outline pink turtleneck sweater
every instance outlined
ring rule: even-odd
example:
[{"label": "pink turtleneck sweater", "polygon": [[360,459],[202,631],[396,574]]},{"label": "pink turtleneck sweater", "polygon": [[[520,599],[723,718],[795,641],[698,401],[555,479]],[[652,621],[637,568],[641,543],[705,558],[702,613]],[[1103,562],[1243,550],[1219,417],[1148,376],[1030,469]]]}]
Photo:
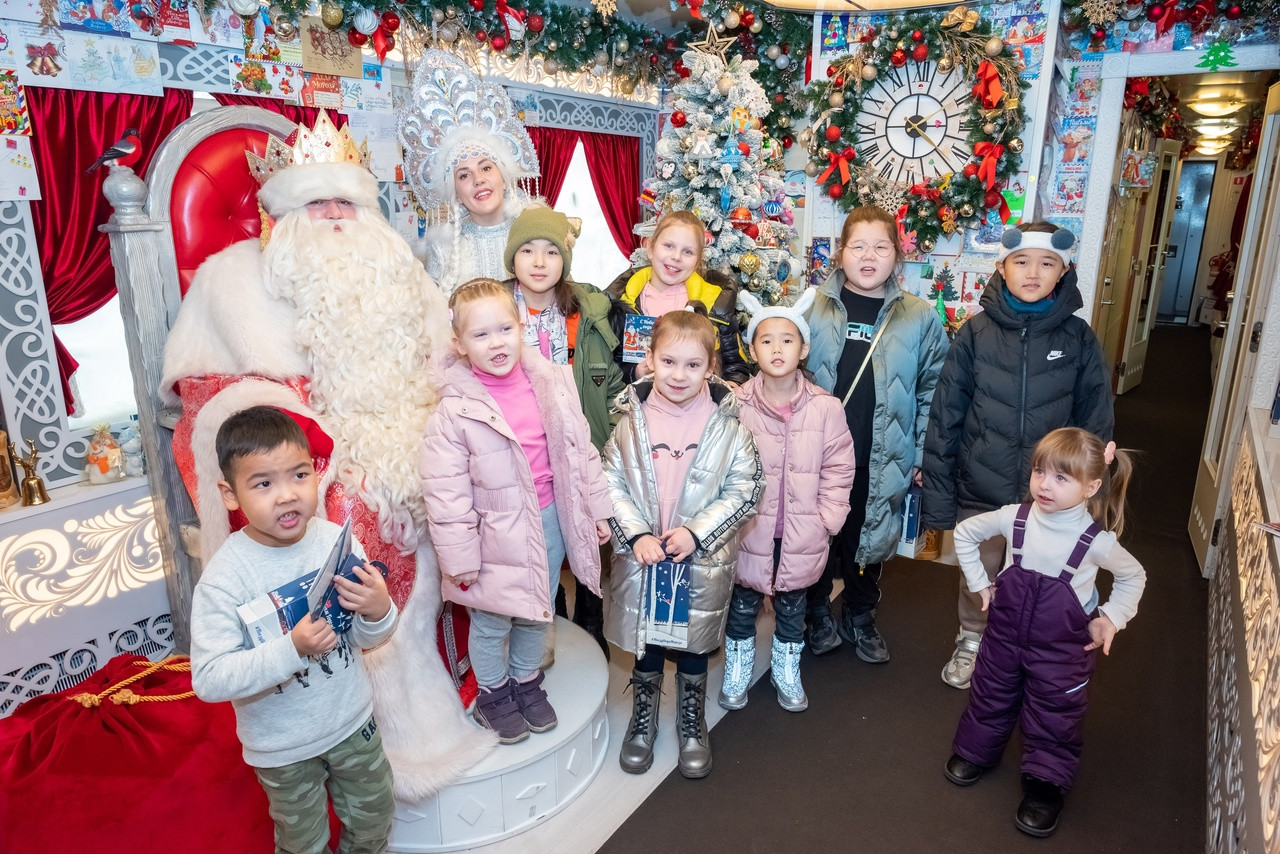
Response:
[{"label": "pink turtleneck sweater", "polygon": [[554,502],[553,481],[545,429],[541,422],[535,394],[522,365],[517,364],[505,377],[499,377],[472,367],[472,372],[486,388],[514,433],[530,465],[540,509],[544,509]]},{"label": "pink turtleneck sweater", "polygon": [[656,390],[651,391],[642,406],[650,441],[659,502],[659,529],[653,532],[658,535],[668,530],[678,501],[683,491],[687,471],[697,451],[698,443],[716,405],[710,395],[706,381],[696,396],[682,406],[669,401]]}]

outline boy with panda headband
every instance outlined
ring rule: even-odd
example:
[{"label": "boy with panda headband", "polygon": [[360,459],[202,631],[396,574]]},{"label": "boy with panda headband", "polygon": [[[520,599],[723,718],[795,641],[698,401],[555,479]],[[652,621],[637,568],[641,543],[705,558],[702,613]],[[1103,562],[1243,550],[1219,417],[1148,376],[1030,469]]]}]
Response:
[{"label": "boy with panda headband", "polygon": [[[922,525],[939,531],[953,528],[958,521],[1022,500],[1029,480],[1031,453],[1037,442],[1055,428],[1080,427],[1108,442],[1112,437],[1114,420],[1111,389],[1099,341],[1086,321],[1074,315],[1083,305],[1071,256],[1077,238],[1070,231],[1042,221],[1005,229],[995,270],[980,299],[983,311],[967,320],[952,343],[934,395],[924,447]],[[980,600],[961,583],[958,607],[961,624],[954,653],[942,671],[943,681],[956,688],[967,689],[986,621]],[[980,556],[991,580],[1005,564],[1005,542],[1000,537],[983,543]]]}]

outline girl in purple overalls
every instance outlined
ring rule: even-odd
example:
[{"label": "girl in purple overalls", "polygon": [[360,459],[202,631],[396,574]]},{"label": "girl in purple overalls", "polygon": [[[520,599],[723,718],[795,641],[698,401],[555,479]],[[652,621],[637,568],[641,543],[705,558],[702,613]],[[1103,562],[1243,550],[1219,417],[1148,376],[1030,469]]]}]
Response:
[{"label": "girl in purple overalls", "polygon": [[[1115,634],[1134,616],[1146,581],[1143,568],[1116,540],[1123,527],[1124,497],[1132,470],[1131,455],[1079,428],[1063,428],[1050,432],[1033,450],[1029,501],[972,517],[955,528],[956,552],[970,590],[981,596],[983,610],[990,608],[988,625],[973,673],[969,703],[961,718],[944,774],[956,785],[969,786],[998,761],[1019,717],[1025,742],[1021,767],[1024,796],[1016,815],[1016,827],[1032,836],[1047,837],[1056,830],[1065,792],[1074,782],[1082,746],[1082,725],[1087,703],[1086,687],[1094,671],[1097,648],[1108,654]],[[1008,545],[1007,566],[990,586],[978,554],[978,544],[994,536],[1004,536]],[[1099,567],[1115,576],[1111,598],[1099,606],[1095,581]]]}]

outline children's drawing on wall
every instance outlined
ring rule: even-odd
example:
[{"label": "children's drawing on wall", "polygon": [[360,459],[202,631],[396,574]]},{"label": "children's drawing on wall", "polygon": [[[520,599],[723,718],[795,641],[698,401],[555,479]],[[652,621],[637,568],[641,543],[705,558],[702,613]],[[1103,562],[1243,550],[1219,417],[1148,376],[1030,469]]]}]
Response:
[{"label": "children's drawing on wall", "polygon": [[1082,175],[1071,175],[1061,176],[1049,200],[1049,208],[1052,213],[1071,214],[1082,214],[1084,210],[1084,193],[1085,181]]},{"label": "children's drawing on wall", "polygon": [[1149,154],[1145,152],[1127,148],[1122,163],[1120,181],[1122,188],[1145,189],[1150,187],[1155,170],[1156,160],[1154,153]]}]

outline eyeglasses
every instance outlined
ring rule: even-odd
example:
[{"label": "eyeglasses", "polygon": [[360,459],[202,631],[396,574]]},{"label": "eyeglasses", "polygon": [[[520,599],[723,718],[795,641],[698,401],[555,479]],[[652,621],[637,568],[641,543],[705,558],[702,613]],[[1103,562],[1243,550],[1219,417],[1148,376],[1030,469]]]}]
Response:
[{"label": "eyeglasses", "polygon": [[845,248],[856,255],[863,255],[869,251],[882,258],[891,256],[895,251],[894,245],[890,243],[883,243],[872,245],[861,243],[854,243],[850,244],[846,244]]}]

